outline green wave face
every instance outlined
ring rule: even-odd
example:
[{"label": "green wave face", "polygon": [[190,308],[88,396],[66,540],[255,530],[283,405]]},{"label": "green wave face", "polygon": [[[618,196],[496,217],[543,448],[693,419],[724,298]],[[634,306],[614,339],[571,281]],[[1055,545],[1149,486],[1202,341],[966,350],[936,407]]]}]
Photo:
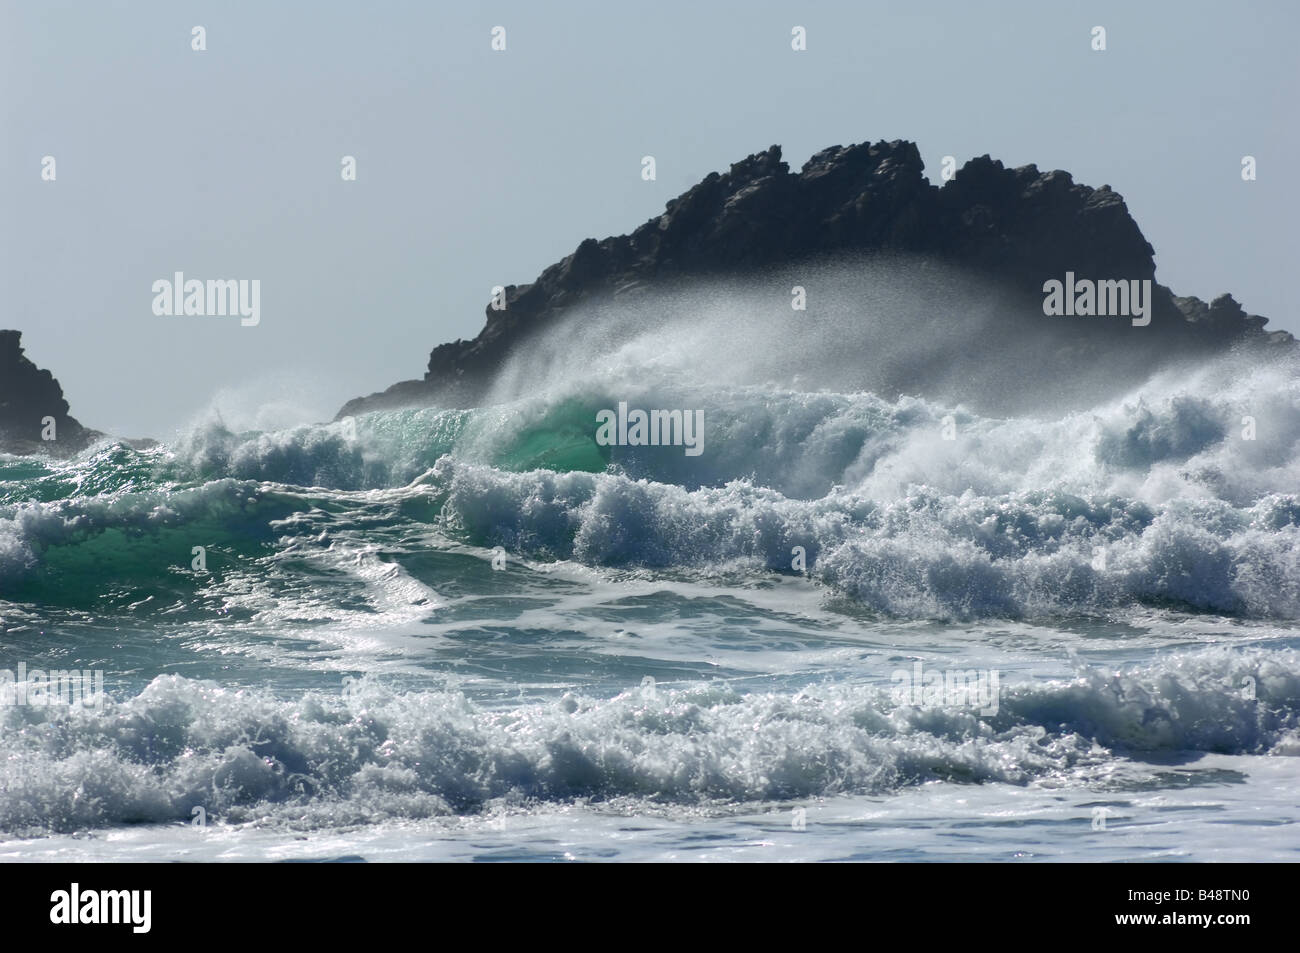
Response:
[{"label": "green wave face", "polygon": [[610,462],[610,449],[597,444],[595,438],[595,416],[597,408],[579,400],[569,400],[555,404],[536,425],[513,432],[503,447],[492,455],[492,464],[500,469],[515,472],[543,469],[561,472],[603,472]]},{"label": "green wave face", "polygon": [[[221,596],[258,584],[272,597],[279,590],[292,602],[294,590],[326,569],[298,557],[301,544],[314,553],[327,550],[336,534],[374,533],[398,523],[417,533],[439,522],[438,496],[401,494],[397,502],[385,502],[384,491],[404,486],[450,453],[512,473],[536,470],[599,472],[607,467],[608,453],[594,443],[595,408],[576,400],[530,408],[504,421],[498,409],[379,412],[354,421],[303,427],[276,433],[234,433],[219,427],[199,428],[172,446],[143,451],[110,444],[71,460],[0,457],[0,600],[131,617],[164,615],[176,621],[218,613],[227,618],[244,614]],[[206,567],[194,569],[194,547],[203,547]]]}]

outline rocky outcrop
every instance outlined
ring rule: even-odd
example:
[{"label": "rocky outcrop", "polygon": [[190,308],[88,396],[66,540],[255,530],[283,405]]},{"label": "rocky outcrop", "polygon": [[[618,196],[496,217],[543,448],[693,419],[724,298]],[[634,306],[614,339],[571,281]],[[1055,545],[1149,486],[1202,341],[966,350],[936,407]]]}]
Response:
[{"label": "rocky outcrop", "polygon": [[21,331],[0,329],[0,451],[11,453],[45,452],[57,455],[80,450],[102,435],[86,428],[69,414],[69,407],[59,383],[48,370],[40,369],[24,355],[21,345]]},{"label": "rocky outcrop", "polygon": [[[1077,184],[1066,171],[1041,172],[1033,165],[1012,169],[986,156],[971,160],[940,188],[926,180],[916,144],[896,141],[828,148],[814,155],[797,174],[791,172],[777,145],[733,165],[727,173],[714,173],[667,205],[665,212],[628,235],[586,241],[530,284],[505,288],[505,309],[487,308],[487,324],[477,338],[440,345],[432,351],[424,379],[400,382],[384,392],[348,402],[339,417],[382,408],[423,404],[468,405],[480,402],[494,374],[508,356],[564,312],[589,299],[691,276],[757,273],[771,266],[849,252],[914,254],[951,263],[1003,284],[1019,310],[1020,330],[1043,325],[1043,282],[1071,272],[1079,278],[1153,280],[1152,322],[1136,345],[1156,361],[1252,342],[1267,346],[1295,342],[1288,333],[1263,331],[1267,319],[1247,314],[1227,295],[1207,304],[1195,298],[1177,297],[1155,282],[1154,253],[1117,192]],[[1064,333],[1077,337],[1070,360],[1101,359],[1121,322],[1077,322]]]}]

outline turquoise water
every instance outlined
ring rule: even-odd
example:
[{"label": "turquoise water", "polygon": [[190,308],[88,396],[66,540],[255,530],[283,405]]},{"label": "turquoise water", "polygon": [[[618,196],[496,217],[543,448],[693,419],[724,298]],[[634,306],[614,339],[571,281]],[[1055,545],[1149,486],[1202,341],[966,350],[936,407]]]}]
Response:
[{"label": "turquoise water", "polygon": [[[232,432],[210,422],[148,452],[108,443],[67,461],[0,457],[0,669],[103,669],[107,697],[94,707],[0,704],[0,858],[667,859],[1296,859],[1300,738],[1300,507],[1295,476],[1300,414],[1292,367],[1279,366],[1224,380],[1183,375],[1075,414],[1000,419],[921,400],[737,385],[619,384],[597,378],[479,410],[410,410],[272,432]],[[707,453],[691,459],[678,447],[596,447],[594,413],[623,399],[638,407],[705,407]],[[995,697],[899,695],[915,666],[928,673],[996,675]],[[1240,440],[1238,419],[1248,411],[1266,424],[1267,440]]]}]

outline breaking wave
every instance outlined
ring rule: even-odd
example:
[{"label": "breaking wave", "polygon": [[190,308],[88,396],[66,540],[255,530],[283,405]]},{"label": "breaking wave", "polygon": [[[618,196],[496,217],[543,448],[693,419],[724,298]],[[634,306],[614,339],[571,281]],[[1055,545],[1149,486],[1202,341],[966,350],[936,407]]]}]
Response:
[{"label": "breaking wave", "polygon": [[935,780],[965,783],[1085,780],[1118,757],[1163,752],[1300,755],[1300,656],[1293,650],[1219,648],[1182,653],[1122,672],[1082,670],[1072,679],[1003,686],[998,714],[984,719],[967,710],[899,705],[887,686],[842,684],[787,693],[737,693],[725,684],[707,682],[599,697],[577,694],[507,709],[484,709],[456,691],[394,693],[373,678],[362,681],[346,697],[312,691],[294,701],[175,676],[158,677],[137,696],[96,709],[0,707],[0,830],[31,833],[128,823],[188,822],[196,806],[223,823],[272,823],[302,828],[460,814],[582,799],[706,807],[853,793],[882,793]]},{"label": "breaking wave", "polygon": [[[186,564],[192,542],[225,547],[238,563],[292,544],[312,548],[291,515],[316,511],[312,533],[358,522],[377,506],[396,505],[391,518],[475,547],[502,547],[531,560],[573,560],[590,566],[697,572],[805,572],[839,597],[889,617],[954,619],[1094,613],[1135,605],[1278,619],[1300,618],[1300,386],[1295,357],[1226,356],[1191,373],[1155,378],[1139,390],[1089,409],[1050,418],[992,418],[918,398],[779,390],[751,385],[691,385],[665,376],[631,387],[600,378],[563,382],[543,394],[476,410],[405,410],[268,433],[235,434],[213,423],[195,429],[171,447],[143,453],[112,445],[9,483],[0,507],[0,597],[53,572],[84,587],[159,575],[159,566]],[[634,407],[704,409],[704,453],[690,457],[679,447],[606,447],[595,444],[595,412],[623,401]],[[40,596],[59,602],[57,587],[46,586]]]}]

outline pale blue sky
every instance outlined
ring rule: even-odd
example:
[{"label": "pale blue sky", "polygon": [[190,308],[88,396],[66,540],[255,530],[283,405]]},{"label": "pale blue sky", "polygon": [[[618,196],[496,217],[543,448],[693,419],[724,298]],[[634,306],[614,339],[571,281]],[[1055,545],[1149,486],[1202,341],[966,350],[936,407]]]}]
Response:
[{"label": "pale blue sky", "polygon": [[[236,422],[261,401],[285,402],[277,419],[330,417],[345,400],[421,374],[433,345],[478,333],[491,285],[527,282],[586,238],[629,232],[702,176],[777,142],[794,168],[825,145],[902,138],[918,141],[933,179],[945,154],[1068,169],[1078,181],[1119,190],[1157,252],[1158,278],[1177,292],[1209,298],[1226,290],[1278,327],[1300,331],[1291,295],[1300,187],[1289,163],[1299,154],[1300,4],[1159,2],[568,2],[535,3],[67,2],[0,1],[0,289],[5,307],[0,326],[21,328],[29,355],[56,372],[82,422],[119,433],[167,437],[213,401]],[[178,269],[195,278],[261,278],[262,324],[248,329],[234,319],[153,316],[151,282]],[[358,182],[340,180],[340,158],[358,157]],[[1242,155],[1258,157],[1258,181],[1240,180]],[[808,51],[790,50],[792,25],[808,28]],[[1109,50],[1093,53],[1088,32],[1106,26]],[[189,49],[193,25],[207,27],[207,52]],[[57,158],[57,182],[40,181],[41,157]],[[490,29],[507,27],[508,51],[490,50]],[[640,158],[656,156],[658,181],[640,179]]]}]

